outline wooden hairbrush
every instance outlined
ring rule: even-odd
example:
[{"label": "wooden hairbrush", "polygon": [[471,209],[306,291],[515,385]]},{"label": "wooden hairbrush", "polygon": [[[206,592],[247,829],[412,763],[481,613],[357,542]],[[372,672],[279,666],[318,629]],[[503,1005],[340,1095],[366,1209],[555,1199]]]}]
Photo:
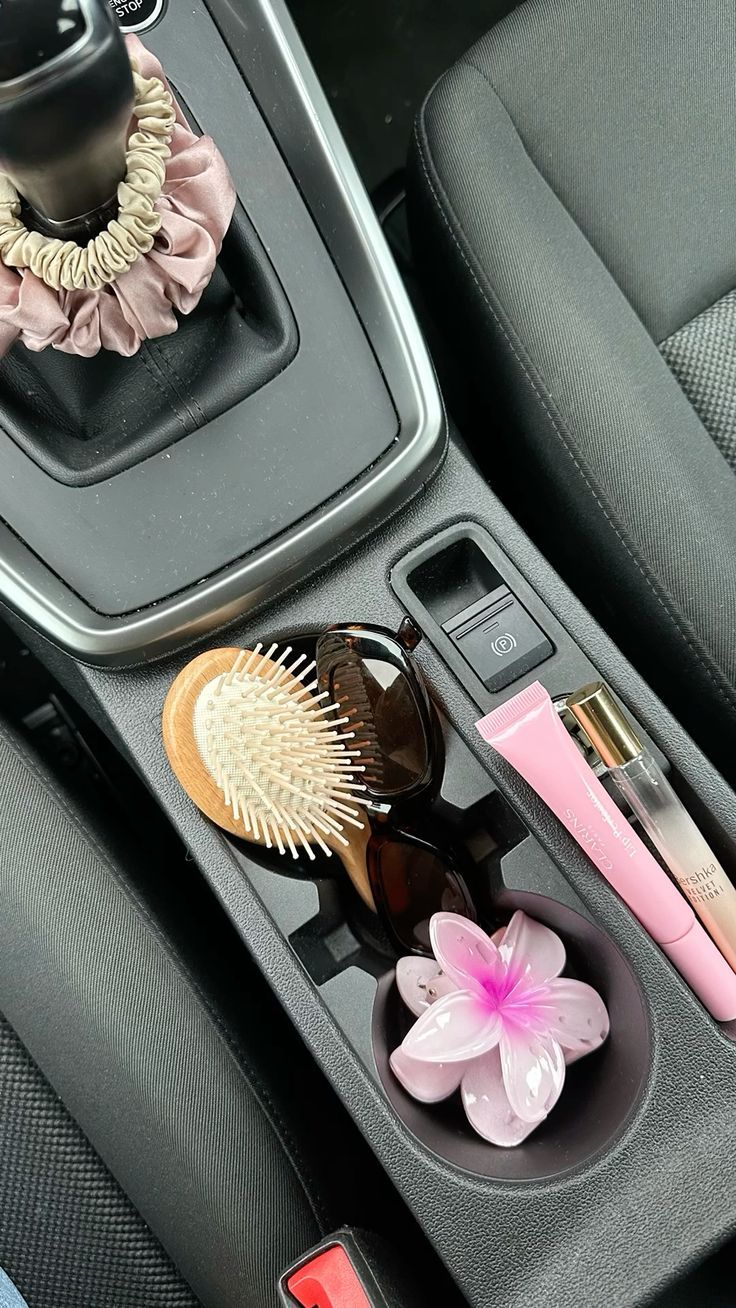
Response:
[{"label": "wooden hairbrush", "polygon": [[187,794],[212,821],[231,834],[296,858],[301,851],[313,860],[315,844],[326,854],[337,853],[361,898],[375,912],[365,859],[371,826],[361,810],[363,766],[351,732],[340,730],[348,721],[318,688],[314,664],[301,655],[288,665],[290,646],[278,654],[274,644],[265,653],[259,644],[251,651],[228,647],[209,651],[192,660],[173,681],[164,705],[162,723],[164,745],[171,767]]}]

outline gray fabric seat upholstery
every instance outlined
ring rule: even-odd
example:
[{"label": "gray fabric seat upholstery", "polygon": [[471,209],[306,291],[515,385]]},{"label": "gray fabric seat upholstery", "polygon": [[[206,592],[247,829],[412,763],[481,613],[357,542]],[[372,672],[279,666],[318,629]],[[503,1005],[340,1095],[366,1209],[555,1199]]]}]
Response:
[{"label": "gray fabric seat upholstery", "polygon": [[[272,996],[236,941],[231,968],[225,962],[229,945],[217,905],[197,901],[182,911],[182,888],[165,865],[153,871],[158,884],[147,893],[144,876],[47,772],[22,741],[0,723],[0,1262],[33,1308],[190,1308],[272,1308],[278,1274],[328,1231],[357,1216],[328,1179],[319,1150],[325,1129],[353,1190],[357,1170],[370,1194],[369,1173],[341,1113]],[[176,906],[169,924],[162,905]]]},{"label": "gray fabric seat upholstery", "polygon": [[684,4],[679,0],[525,0],[439,81],[420,113],[411,157],[410,200],[415,249],[448,339],[462,352],[463,377],[472,379],[474,446],[479,460],[546,551],[731,777],[736,737],[736,186],[732,144],[736,122],[736,10],[729,0]]}]

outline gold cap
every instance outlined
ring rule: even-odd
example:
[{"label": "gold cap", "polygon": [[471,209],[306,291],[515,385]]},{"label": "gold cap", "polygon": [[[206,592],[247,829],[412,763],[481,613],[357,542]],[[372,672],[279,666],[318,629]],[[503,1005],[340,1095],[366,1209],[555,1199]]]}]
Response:
[{"label": "gold cap", "polygon": [[568,707],[584,730],[606,767],[617,767],[629,762],[640,755],[643,747],[627,718],[605,683],[599,682],[583,687],[568,698]]}]

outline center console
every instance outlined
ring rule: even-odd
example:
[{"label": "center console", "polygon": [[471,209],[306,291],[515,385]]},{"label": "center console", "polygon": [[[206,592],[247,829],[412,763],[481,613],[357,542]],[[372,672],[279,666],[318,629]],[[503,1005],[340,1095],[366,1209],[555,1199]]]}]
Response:
[{"label": "center console", "polygon": [[[162,416],[152,447],[142,399],[134,400],[136,434],[126,444],[107,409],[102,454],[79,456],[81,411],[40,453],[23,422],[20,384],[1,369],[0,585],[4,615],[143,775],[315,1056],[470,1305],[523,1307],[658,1304],[736,1225],[731,1173],[736,1161],[736,1051],[731,1030],[714,1022],[661,952],[538,797],[476,734],[475,720],[536,679],[556,698],[600,677],[617,693],[726,868],[736,871],[736,797],[507,513],[446,423],[432,368],[398,275],[286,11],[277,0],[171,0],[144,35],[194,119],[216,137],[235,178],[242,212],[220,268],[222,296],[212,360],[239,340],[261,362],[222,402],[216,399],[217,371],[191,378],[183,431]],[[612,1033],[601,1051],[571,1069],[563,1099],[543,1127],[516,1149],[499,1149],[473,1135],[456,1104],[422,1105],[406,1096],[387,1062],[407,1027],[394,982],[395,952],[334,860],[288,862],[215,828],[183,793],[167,763],[161,736],[161,711],[172,681],[192,656],[214,645],[288,644],[339,621],[398,628],[408,614],[422,635],[416,655],[442,719],[447,763],[433,808],[467,849],[480,914],[499,921],[521,907],[563,936],[572,975],[595,986],[608,1006]],[[258,287],[261,317],[242,307]],[[493,626],[493,650],[476,636]]]}]

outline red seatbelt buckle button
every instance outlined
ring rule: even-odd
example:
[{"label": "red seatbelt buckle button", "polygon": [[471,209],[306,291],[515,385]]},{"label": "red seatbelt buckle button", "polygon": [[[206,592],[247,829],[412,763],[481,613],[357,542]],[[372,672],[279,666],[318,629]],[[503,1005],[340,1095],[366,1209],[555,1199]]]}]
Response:
[{"label": "red seatbelt buckle button", "polygon": [[318,1253],[286,1278],[286,1287],[294,1302],[302,1308],[372,1308],[356,1271],[345,1249],[338,1243]]}]

